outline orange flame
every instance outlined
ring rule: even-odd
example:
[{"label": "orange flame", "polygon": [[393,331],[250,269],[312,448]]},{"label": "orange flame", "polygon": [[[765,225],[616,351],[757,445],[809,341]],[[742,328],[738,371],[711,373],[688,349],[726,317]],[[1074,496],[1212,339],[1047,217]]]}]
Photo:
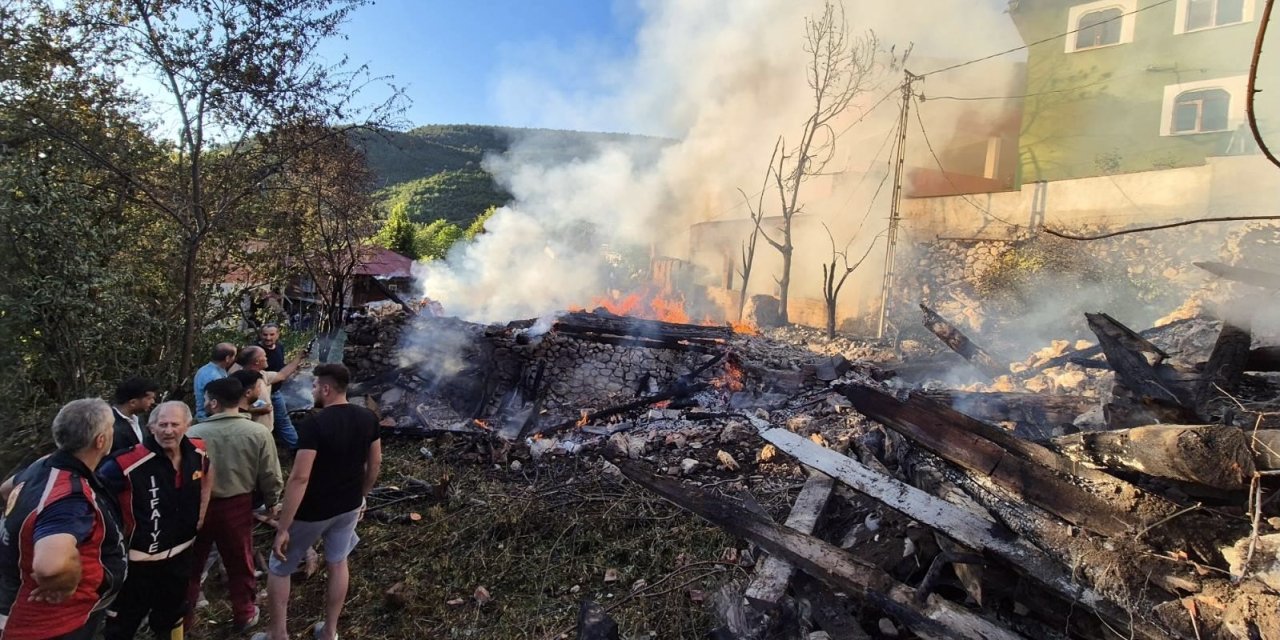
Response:
[{"label": "orange flame", "polygon": [[655,314],[655,319],[662,321],[675,323],[686,324],[689,322],[689,317],[684,308],[684,302],[683,298],[679,297],[668,299],[657,297],[652,300],[650,304]]},{"label": "orange flame", "polygon": [[711,380],[712,386],[718,389],[734,392],[743,391],[745,384],[745,372],[732,357],[725,360],[722,374]]},{"label": "orange flame", "polygon": [[484,420],[480,419],[473,419],[473,424],[476,426],[486,430],[490,430],[491,428],[488,422]]},{"label": "orange flame", "polygon": [[750,323],[745,321],[730,321],[728,324],[734,332],[739,334],[756,336],[760,335],[760,331]]},{"label": "orange flame", "polygon": [[589,420],[589,414],[587,410],[581,410],[581,416],[575,426],[579,428],[584,427],[588,424]]}]

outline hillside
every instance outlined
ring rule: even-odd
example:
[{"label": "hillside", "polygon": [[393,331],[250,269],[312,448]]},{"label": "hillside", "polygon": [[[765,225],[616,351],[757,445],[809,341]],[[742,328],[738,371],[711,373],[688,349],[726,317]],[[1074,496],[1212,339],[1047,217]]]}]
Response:
[{"label": "hillside", "polygon": [[402,132],[386,130],[358,134],[355,143],[365,151],[368,164],[378,176],[380,187],[376,195],[385,212],[397,204],[404,203],[412,220],[425,223],[441,219],[464,227],[489,206],[506,204],[512,198],[481,166],[486,155],[506,153],[517,140],[536,139],[538,161],[563,162],[590,156],[603,144],[622,144],[654,153],[670,142],[662,139],[632,135],[474,125],[429,125]]}]

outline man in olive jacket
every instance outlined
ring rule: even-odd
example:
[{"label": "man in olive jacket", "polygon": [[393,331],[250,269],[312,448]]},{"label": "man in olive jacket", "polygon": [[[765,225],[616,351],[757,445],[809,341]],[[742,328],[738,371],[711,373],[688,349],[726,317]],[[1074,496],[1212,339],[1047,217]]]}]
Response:
[{"label": "man in olive jacket", "polygon": [[[243,386],[237,379],[228,377],[210,382],[205,388],[205,403],[210,417],[190,428],[188,437],[202,439],[208,452],[214,480],[204,525],[197,536],[193,551],[193,573],[188,586],[188,602],[195,602],[199,592],[201,572],[212,546],[216,544],[226,570],[235,631],[243,633],[257,624],[260,614],[254,602],[256,588],[251,534],[253,527],[253,493],[257,490],[268,507],[277,504],[283,483],[281,469],[271,432],[238,411]],[[191,628],[194,615],[189,613],[185,628]]]}]

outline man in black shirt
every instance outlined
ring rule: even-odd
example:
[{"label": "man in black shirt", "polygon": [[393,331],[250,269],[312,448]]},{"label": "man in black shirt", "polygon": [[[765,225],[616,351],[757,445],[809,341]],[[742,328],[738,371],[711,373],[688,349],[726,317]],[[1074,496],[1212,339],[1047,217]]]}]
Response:
[{"label": "man in black shirt", "polygon": [[[274,416],[274,434],[278,442],[284,445],[285,449],[294,450],[297,445],[297,432],[289,417],[287,405],[282,391],[283,381],[293,374],[291,370],[288,375],[280,376],[279,381],[271,384],[271,400]],[[281,372],[287,368],[285,357],[285,349],[279,344],[280,332],[279,326],[274,323],[268,323],[259,328],[257,345],[264,350],[267,360],[266,371]]]},{"label": "man in black shirt", "polygon": [[347,403],[346,394],[350,373],[341,364],[324,364],[314,369],[313,398],[322,411],[299,426],[298,452],[285,489],[283,505],[269,569],[268,586],[269,608],[271,615],[269,633],[255,634],[254,640],[287,640],[287,607],[290,588],[290,577],[311,546],[323,538],[328,574],[325,621],[316,626],[315,637],[319,640],[336,640],[338,619],[347,593],[348,581],[347,556],[359,541],[354,529],[364,507],[364,499],[377,480],[382,458],[378,420],[370,410]]}]

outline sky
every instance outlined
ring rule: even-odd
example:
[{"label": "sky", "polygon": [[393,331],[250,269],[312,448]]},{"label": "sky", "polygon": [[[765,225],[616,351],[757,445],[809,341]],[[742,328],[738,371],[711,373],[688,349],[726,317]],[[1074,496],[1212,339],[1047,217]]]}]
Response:
[{"label": "sky", "polygon": [[[617,107],[599,99],[625,91],[613,84],[634,73],[626,69],[635,56],[648,18],[651,24],[662,3],[651,0],[484,0],[472,2],[449,0],[377,0],[356,10],[343,28],[347,38],[326,43],[321,54],[331,62],[346,54],[353,65],[367,64],[373,76],[390,76],[413,102],[403,117],[407,126],[430,124],[478,124],[671,134],[663,130],[637,131],[635,114],[608,113]],[[1010,21],[996,17],[995,31],[982,34],[982,52],[1020,43]],[[722,15],[724,24],[733,21],[728,13],[743,13],[751,5],[722,0],[707,2],[692,0],[680,4],[701,9],[687,11]],[[986,16],[983,31],[991,31],[992,18],[1001,14],[1008,0],[968,0],[976,15]],[[932,55],[927,42],[917,42],[917,54]],[[921,7],[954,2],[912,0]],[[386,94],[370,90],[365,96],[369,101]],[[851,15],[850,23],[859,27],[858,15]],[[879,31],[887,25],[868,24]],[[857,2],[847,6],[854,13]]]},{"label": "sky", "polygon": [[[411,124],[497,124],[513,126],[547,126],[555,123],[533,121],[536,116],[524,116],[518,107],[501,101],[503,82],[510,82],[516,71],[536,60],[561,87],[571,92],[590,91],[597,80],[574,71],[583,60],[620,60],[633,54],[641,15],[634,3],[608,0],[484,0],[478,3],[448,0],[379,0],[356,10],[345,27],[346,39],[326,44],[323,54],[329,60],[346,53],[352,64],[368,64],[371,74],[394,76],[394,84],[403,88],[413,103],[404,118]],[[566,73],[554,73],[558,64]]]}]

